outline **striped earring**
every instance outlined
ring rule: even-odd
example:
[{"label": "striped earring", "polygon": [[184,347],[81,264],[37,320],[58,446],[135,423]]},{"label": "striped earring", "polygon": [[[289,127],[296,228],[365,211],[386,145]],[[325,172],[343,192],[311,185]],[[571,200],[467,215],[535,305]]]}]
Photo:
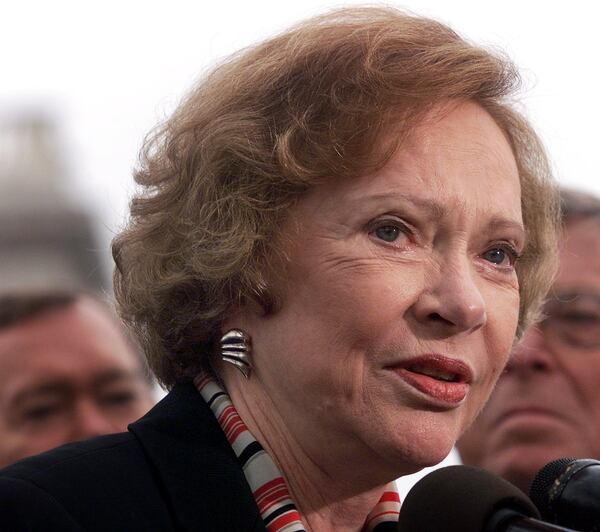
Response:
[{"label": "striped earring", "polygon": [[251,345],[250,338],[244,331],[237,329],[232,329],[223,335],[220,342],[221,354],[222,360],[234,365],[244,376],[247,380],[249,378],[252,368],[250,353],[251,353]]}]

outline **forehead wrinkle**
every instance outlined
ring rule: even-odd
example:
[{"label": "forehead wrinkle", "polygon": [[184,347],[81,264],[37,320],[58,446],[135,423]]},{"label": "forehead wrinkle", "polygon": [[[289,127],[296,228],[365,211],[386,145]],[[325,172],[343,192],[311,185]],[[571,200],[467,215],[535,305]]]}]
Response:
[{"label": "forehead wrinkle", "polygon": [[[481,139],[477,139],[470,144],[466,144],[459,146],[446,145],[442,142],[438,144],[440,155],[464,163],[477,163],[477,168],[479,168],[479,159],[483,159],[489,163],[491,168],[507,171],[507,161],[514,163],[509,166],[516,168],[516,162],[514,159],[514,155],[508,143],[486,143]],[[510,153],[509,159],[505,156]]]},{"label": "forehead wrinkle", "polygon": [[525,240],[525,230],[523,224],[518,221],[509,218],[496,216],[491,219],[487,224],[488,228],[493,231],[506,229],[515,231],[518,235],[520,240],[523,241]]},{"label": "forehead wrinkle", "polygon": [[[424,175],[432,175],[443,180],[448,169],[447,166],[449,161],[455,161],[463,165],[467,165],[474,176],[486,177],[494,177],[514,175],[518,177],[518,170],[513,151],[503,131],[499,128],[504,142],[486,142],[487,138],[484,134],[481,138],[470,139],[470,143],[464,143],[458,146],[450,140],[454,134],[461,135],[461,131],[454,132],[452,128],[448,129],[445,134],[440,135],[439,131],[431,130],[424,130],[422,135],[418,136],[418,141],[411,144],[409,149],[404,152],[404,157],[400,157],[396,162],[398,169],[406,169],[412,166]],[[416,156],[411,158],[411,152]],[[482,160],[487,163],[482,166]]]},{"label": "forehead wrinkle", "polygon": [[[466,103],[461,103],[457,105],[443,106],[431,114],[429,120],[425,119],[415,130],[408,143],[416,146],[420,145],[426,148],[441,146],[448,149],[443,140],[470,133],[471,146],[481,149],[483,153],[490,153],[490,145],[483,140],[487,137],[482,134],[482,130],[486,129],[484,124],[488,119],[492,122],[504,141],[501,145],[514,157],[514,153],[511,147],[509,138],[504,128],[500,126],[495,118],[482,106],[475,102],[467,102],[467,106],[477,110],[477,116],[459,126],[444,119]],[[501,160],[500,150],[496,150],[501,144],[494,144],[494,150],[498,156],[498,160]],[[452,146],[449,153],[455,153]]]},{"label": "forehead wrinkle", "polygon": [[363,205],[366,203],[376,203],[387,200],[401,201],[405,204],[413,205],[420,209],[429,213],[430,217],[437,220],[443,218],[447,215],[448,211],[446,206],[433,199],[425,198],[396,191],[384,192],[371,194],[366,196],[358,197],[350,199],[350,202],[355,205]]}]

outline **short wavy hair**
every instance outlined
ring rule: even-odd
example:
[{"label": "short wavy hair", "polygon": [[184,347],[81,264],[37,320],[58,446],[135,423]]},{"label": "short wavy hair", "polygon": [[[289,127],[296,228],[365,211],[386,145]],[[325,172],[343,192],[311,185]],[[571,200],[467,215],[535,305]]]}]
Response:
[{"label": "short wavy hair", "polygon": [[[270,312],[276,307],[276,298],[269,290],[267,268],[279,251],[272,245],[288,209],[312,187],[329,179],[351,179],[381,167],[433,106],[446,101],[473,101],[485,108],[502,128],[513,150],[520,175],[527,242],[518,270],[521,303],[518,333],[534,320],[554,272],[558,205],[547,159],[538,138],[510,101],[520,84],[518,72],[509,59],[471,44],[441,23],[388,8],[348,8],[312,18],[271,39],[233,55],[201,79],[170,118],[147,137],[134,178],[141,188],[132,201],[129,224],[113,241],[115,295],[121,315],[138,336],[158,380],[166,387],[192,377],[204,363],[220,332],[220,325],[233,306],[251,298]],[[398,139],[384,150],[377,149],[382,138]]]}]

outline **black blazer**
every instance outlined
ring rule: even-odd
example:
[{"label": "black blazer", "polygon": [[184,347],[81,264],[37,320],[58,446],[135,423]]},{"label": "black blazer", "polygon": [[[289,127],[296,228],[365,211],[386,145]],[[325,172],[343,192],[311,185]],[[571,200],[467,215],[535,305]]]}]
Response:
[{"label": "black blazer", "polygon": [[265,532],[265,528],[240,465],[211,411],[192,384],[182,384],[177,386],[143,418],[129,426],[129,432],[106,436],[64,446],[19,462],[0,471],[0,530],[13,532],[30,531],[166,531]]}]

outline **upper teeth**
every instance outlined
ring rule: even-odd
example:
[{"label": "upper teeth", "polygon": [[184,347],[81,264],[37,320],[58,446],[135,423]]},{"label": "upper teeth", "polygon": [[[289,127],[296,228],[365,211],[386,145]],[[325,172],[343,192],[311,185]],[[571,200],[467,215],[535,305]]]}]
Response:
[{"label": "upper teeth", "polygon": [[424,374],[431,377],[441,380],[448,381],[452,381],[456,380],[456,374],[452,373],[445,372],[440,370],[434,369],[428,366],[418,365],[412,365],[409,369],[414,372]]}]

